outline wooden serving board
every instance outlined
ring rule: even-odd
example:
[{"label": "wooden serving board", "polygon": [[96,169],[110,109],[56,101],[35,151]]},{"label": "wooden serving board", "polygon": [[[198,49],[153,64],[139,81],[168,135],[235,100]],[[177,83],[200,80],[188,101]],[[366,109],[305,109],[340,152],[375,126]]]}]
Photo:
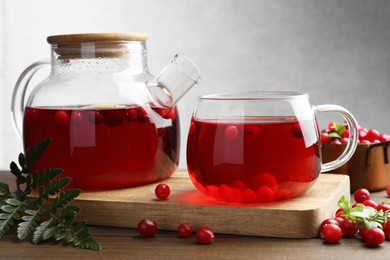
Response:
[{"label": "wooden serving board", "polygon": [[173,176],[163,182],[171,187],[171,195],[167,201],[159,201],[155,196],[154,191],[156,184],[147,185],[140,187],[108,191],[90,192],[82,192],[75,202],[81,209],[79,216],[79,220],[86,220],[88,224],[110,226],[136,228],[139,220],[148,217],[156,221],[160,230],[176,230],[181,223],[189,223],[195,230],[201,226],[209,226],[215,233],[290,238],[312,238],[319,235],[318,230],[320,223],[325,219],[331,217],[338,208],[337,203],[340,197],[344,196],[348,199],[350,198],[349,177],[345,175],[329,174],[321,174],[314,186],[305,194],[299,197],[286,201],[268,203],[242,204],[222,202],[207,198],[195,189],[188,176],[187,172],[176,172]]}]

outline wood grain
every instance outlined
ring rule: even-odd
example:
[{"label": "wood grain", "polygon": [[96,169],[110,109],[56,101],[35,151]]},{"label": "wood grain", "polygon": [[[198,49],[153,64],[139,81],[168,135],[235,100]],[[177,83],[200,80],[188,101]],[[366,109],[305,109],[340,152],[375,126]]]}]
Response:
[{"label": "wood grain", "polygon": [[157,200],[154,194],[155,184],[132,188],[107,191],[91,192],[83,192],[76,200],[76,204],[82,208],[79,218],[93,225],[135,228],[141,219],[149,217],[157,222],[160,230],[176,230],[180,223],[189,222],[195,229],[204,225],[211,228],[217,233],[272,237],[295,238],[312,238],[318,236],[318,227],[325,218],[331,217],[337,208],[337,201],[341,196],[350,197],[349,188],[349,178],[345,175],[321,174],[314,186],[305,194],[297,198],[287,201],[258,204],[243,204],[220,202],[208,198],[196,191],[191,182],[186,172],[177,172],[172,177],[165,181],[171,188],[171,194],[168,200],[164,201]]}]

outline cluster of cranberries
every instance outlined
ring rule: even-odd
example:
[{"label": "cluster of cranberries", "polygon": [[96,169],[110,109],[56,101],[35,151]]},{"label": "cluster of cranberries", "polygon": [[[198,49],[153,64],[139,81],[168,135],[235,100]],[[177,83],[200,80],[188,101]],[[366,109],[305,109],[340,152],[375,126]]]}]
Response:
[{"label": "cluster of cranberries", "polygon": [[[340,241],[342,237],[354,237],[357,233],[364,240],[367,246],[373,247],[378,246],[384,242],[385,238],[390,239],[390,220],[388,220],[381,225],[378,222],[378,226],[368,229],[367,230],[365,225],[360,225],[356,222],[346,217],[342,209],[337,210],[334,218],[327,219],[322,222],[320,226],[320,232],[324,240],[328,243],[336,243]],[[370,192],[366,189],[362,188],[355,191],[354,195],[354,199],[356,203],[351,206],[354,207],[360,203],[364,205],[367,208],[373,209],[377,211],[381,210],[385,213],[390,211],[390,205],[385,203],[378,203],[370,199]],[[390,194],[390,188],[387,189],[389,196]]]},{"label": "cluster of cranberries", "polygon": [[[347,123],[341,124],[337,122],[329,122],[327,129],[321,130],[321,142],[324,143],[341,144],[345,144],[349,142],[349,131]],[[358,126],[358,134],[359,144],[368,144],[386,142],[390,141],[390,135],[381,133],[375,129],[369,129]]]},{"label": "cluster of cranberries", "polygon": [[[149,218],[146,218],[139,221],[137,228],[139,234],[144,238],[154,237],[158,229],[158,226],[156,222]],[[197,241],[201,244],[210,244],[214,241],[215,237],[213,231],[207,227],[203,226],[198,228],[196,232],[196,237]],[[158,184],[155,189],[155,193],[156,197],[160,200],[165,200],[169,198],[170,192],[170,187],[166,184]],[[192,236],[193,232],[193,228],[187,223],[181,223],[177,229],[177,233],[179,237],[184,238],[188,238]]]},{"label": "cluster of cranberries", "polygon": [[151,122],[151,114],[156,113],[162,117],[166,119],[170,119],[174,121],[176,117],[176,113],[174,109],[166,109],[158,108],[142,107],[120,108],[114,108],[116,107],[108,109],[88,110],[59,110],[55,112],[54,117],[55,124],[59,127],[64,127],[68,126],[70,122],[74,125],[78,125],[84,122],[88,122],[96,125],[103,124],[111,127],[115,127],[120,125],[126,121],[132,123],[138,121],[142,123],[146,123]]}]

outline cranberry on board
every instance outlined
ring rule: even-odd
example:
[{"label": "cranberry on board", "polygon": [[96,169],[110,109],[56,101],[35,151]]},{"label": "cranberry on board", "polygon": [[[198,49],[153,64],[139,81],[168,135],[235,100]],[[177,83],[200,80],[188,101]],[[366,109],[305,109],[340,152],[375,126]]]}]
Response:
[{"label": "cranberry on board", "polygon": [[155,193],[156,197],[160,200],[164,200],[168,199],[168,198],[170,194],[170,187],[166,184],[161,183],[163,184],[158,184],[155,189]]}]

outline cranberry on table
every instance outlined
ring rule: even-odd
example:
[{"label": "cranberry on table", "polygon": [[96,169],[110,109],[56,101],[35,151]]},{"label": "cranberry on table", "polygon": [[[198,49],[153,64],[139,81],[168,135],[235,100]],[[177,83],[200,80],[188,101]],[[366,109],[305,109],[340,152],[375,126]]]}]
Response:
[{"label": "cranberry on table", "polygon": [[179,237],[186,238],[191,237],[191,236],[193,232],[193,231],[192,227],[187,223],[183,223],[181,224],[180,224],[177,231],[178,231],[178,233]]},{"label": "cranberry on table", "polygon": [[150,237],[154,237],[157,231],[158,227],[156,222],[148,218],[146,218],[139,221],[137,228],[138,231],[141,236],[142,237],[146,238]]},{"label": "cranberry on table", "polygon": [[197,231],[196,233],[196,237],[197,241],[201,244],[210,244],[214,241],[215,237],[213,232],[212,231],[212,230],[207,227],[200,227]]},{"label": "cranberry on table", "polygon": [[338,225],[334,224],[327,224],[323,226],[322,231],[322,235],[325,241],[329,243],[335,243],[339,242],[342,237],[342,231]]},{"label": "cranberry on table", "polygon": [[320,233],[322,233],[322,230],[325,225],[331,224],[338,225],[339,227],[339,223],[336,219],[332,218],[328,218],[330,219],[326,219],[321,223],[320,228]]},{"label": "cranberry on table", "polygon": [[369,200],[370,198],[370,193],[367,189],[363,188],[359,188],[361,189],[357,189],[354,193],[354,200],[358,203],[362,203],[366,200]]},{"label": "cranberry on table", "polygon": [[340,223],[340,227],[344,236],[349,237],[351,237],[355,235],[358,231],[358,229],[356,227],[357,223],[356,222],[351,220],[347,218],[346,218]]},{"label": "cranberry on table", "polygon": [[385,234],[383,230],[379,228],[372,228],[365,231],[364,238],[367,246],[373,247],[378,246],[384,242],[385,238]]}]

